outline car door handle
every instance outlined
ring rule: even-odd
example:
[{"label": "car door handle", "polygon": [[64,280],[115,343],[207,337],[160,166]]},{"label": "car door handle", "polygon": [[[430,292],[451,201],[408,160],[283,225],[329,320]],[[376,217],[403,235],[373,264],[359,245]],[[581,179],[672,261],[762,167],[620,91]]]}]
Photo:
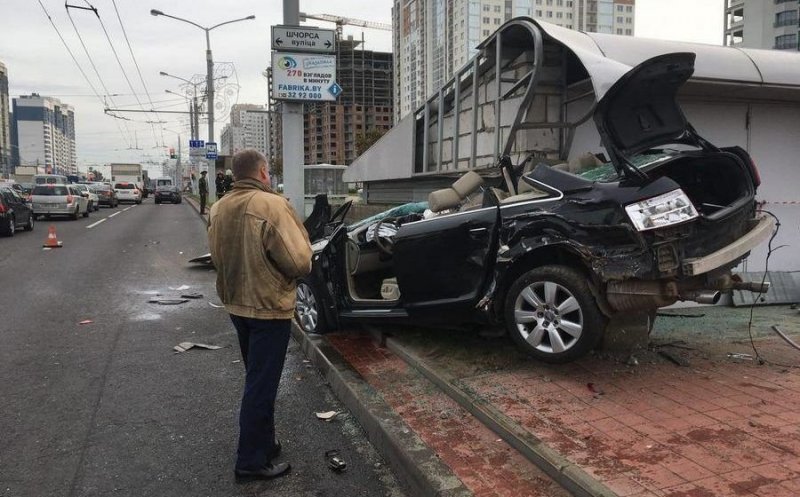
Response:
[{"label": "car door handle", "polygon": [[485,227],[482,227],[478,228],[473,228],[468,231],[472,234],[477,234],[482,233],[487,231],[487,228]]}]

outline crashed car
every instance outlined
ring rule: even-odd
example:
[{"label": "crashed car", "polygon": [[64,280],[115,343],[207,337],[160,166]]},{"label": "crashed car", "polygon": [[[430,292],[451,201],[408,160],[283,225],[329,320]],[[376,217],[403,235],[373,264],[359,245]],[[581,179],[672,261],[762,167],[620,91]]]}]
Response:
[{"label": "crashed car", "polygon": [[755,165],[743,148],[719,148],[701,137],[687,121],[675,98],[679,87],[693,74],[694,53],[674,53],[646,60],[619,79],[598,103],[593,116],[609,157],[585,156],[579,172],[570,172],[568,165],[541,163],[532,158],[516,166],[506,157],[500,159],[495,174],[466,173],[449,188],[432,192],[426,204],[409,204],[355,224],[344,223],[347,204],[330,216],[329,222],[310,227],[314,251],[312,273],[298,284],[296,318],[306,332],[323,332],[346,321],[402,319],[416,323],[457,325],[479,323],[502,324],[512,339],[525,351],[542,361],[560,363],[578,359],[600,343],[609,320],[620,314],[647,314],[680,300],[714,304],[722,291],[733,289],[764,291],[760,285],[740,282],[730,271],[775,230],[773,219],[759,214],[754,196],[761,180]]}]

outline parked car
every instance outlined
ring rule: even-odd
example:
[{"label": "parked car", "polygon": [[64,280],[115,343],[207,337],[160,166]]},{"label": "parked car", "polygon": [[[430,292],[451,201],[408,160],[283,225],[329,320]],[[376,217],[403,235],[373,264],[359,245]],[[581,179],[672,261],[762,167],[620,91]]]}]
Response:
[{"label": "parked car", "polygon": [[156,204],[160,204],[163,202],[170,202],[174,204],[180,204],[182,201],[182,196],[178,188],[178,187],[170,185],[163,185],[157,187],[154,195],[154,200]]},{"label": "parked car", "polygon": [[5,236],[13,236],[18,228],[22,228],[29,232],[33,230],[35,221],[32,207],[25,197],[21,196],[15,189],[4,186],[0,186],[0,232]]},{"label": "parked car", "polygon": [[81,195],[87,198],[89,202],[88,205],[88,211],[90,212],[99,210],[99,197],[88,185],[84,184],[74,184],[71,186],[81,192]]},{"label": "parked car", "polygon": [[98,206],[107,206],[111,208],[116,208],[119,203],[116,192],[111,185],[103,183],[94,183],[90,185],[90,189],[95,192],[98,197]]},{"label": "parked car", "polygon": [[118,182],[113,185],[119,202],[131,202],[137,204],[141,204],[142,200],[142,192],[135,183],[129,182]]},{"label": "parked car", "polygon": [[738,289],[759,292],[767,289],[760,284],[744,283],[731,276],[731,270],[776,229],[772,218],[759,213],[754,197],[761,180],[754,162],[741,147],[719,148],[701,137],[688,122],[676,100],[676,93],[694,71],[694,54],[678,53],[656,57],[642,63],[617,80],[598,103],[593,116],[610,160],[589,154],[572,164],[544,163],[531,156],[520,165],[502,157],[494,171],[468,172],[448,188],[430,193],[427,203],[409,204],[351,225],[344,222],[349,203],[327,218],[313,212],[306,224],[314,246],[312,273],[298,283],[296,317],[305,332],[322,332],[345,321],[411,319],[415,323],[470,325],[477,323],[501,323],[513,340],[528,354],[546,362],[568,362],[584,355],[600,342],[609,320],[621,314],[655,314],[656,309],[680,300],[714,303],[722,290]]},{"label": "parked car", "polygon": [[80,216],[89,217],[88,205],[89,201],[86,197],[82,196],[80,191],[73,185],[55,184],[47,184],[37,184],[32,191],[31,198],[33,204],[34,216],[44,215],[47,218],[54,215],[60,215],[69,216],[76,221]]}]

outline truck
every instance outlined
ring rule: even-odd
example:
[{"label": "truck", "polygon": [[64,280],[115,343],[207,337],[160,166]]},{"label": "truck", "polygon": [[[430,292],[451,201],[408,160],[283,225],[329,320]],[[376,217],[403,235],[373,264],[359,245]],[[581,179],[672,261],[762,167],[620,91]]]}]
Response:
[{"label": "truck", "polygon": [[140,190],[144,191],[143,172],[141,164],[125,163],[112,163],[110,165],[112,182],[127,182],[136,184]]}]

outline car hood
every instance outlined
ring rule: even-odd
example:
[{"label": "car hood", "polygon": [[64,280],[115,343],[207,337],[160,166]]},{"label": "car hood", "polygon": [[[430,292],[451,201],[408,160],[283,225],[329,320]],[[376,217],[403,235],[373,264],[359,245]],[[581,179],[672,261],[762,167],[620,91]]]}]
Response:
[{"label": "car hood", "polygon": [[671,53],[651,58],[633,68],[614,83],[597,104],[594,117],[600,136],[614,166],[619,174],[628,175],[633,167],[630,163],[631,157],[646,150],[662,145],[679,143],[689,132],[690,126],[677,101],[677,91],[690,78],[694,71],[695,53]]}]

